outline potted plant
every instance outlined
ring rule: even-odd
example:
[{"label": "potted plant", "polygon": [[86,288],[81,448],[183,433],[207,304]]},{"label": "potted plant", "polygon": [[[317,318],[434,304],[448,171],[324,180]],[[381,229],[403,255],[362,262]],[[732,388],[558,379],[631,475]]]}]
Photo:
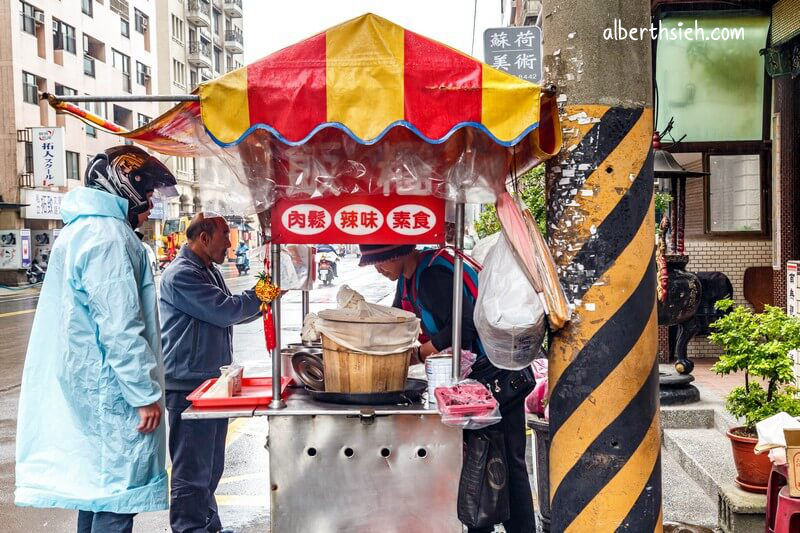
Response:
[{"label": "potted plant", "polygon": [[756,313],[744,306],[733,306],[734,301],[727,299],[716,302],[716,309],[729,312],[711,325],[710,341],[722,347],[724,352],[712,369],[716,374],[725,375],[740,372],[744,372],[744,385],[734,388],[726,398],[726,409],[733,415],[745,422],[744,426],[732,428],[727,434],[731,441],[738,476],[736,482],[742,489],[754,492],[765,492],[771,467],[766,455],[755,455],[754,449],[757,439],[755,423],[783,411],[793,416],[800,416],[800,390],[793,386],[795,381],[791,351],[800,348],[800,319],[790,317],[780,308],[766,305],[763,313]]}]

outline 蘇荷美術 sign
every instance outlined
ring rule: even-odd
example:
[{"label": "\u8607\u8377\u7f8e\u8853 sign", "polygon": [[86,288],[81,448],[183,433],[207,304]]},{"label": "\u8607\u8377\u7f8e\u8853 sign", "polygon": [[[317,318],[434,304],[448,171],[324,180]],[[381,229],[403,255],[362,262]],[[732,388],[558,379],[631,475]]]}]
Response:
[{"label": "\u8607\u8377\u7f8e\u8853 sign", "polygon": [[542,83],[542,41],[541,28],[534,26],[525,26],[523,27],[510,27],[490,28],[484,31],[484,51],[485,61],[488,65],[534,83]]}]

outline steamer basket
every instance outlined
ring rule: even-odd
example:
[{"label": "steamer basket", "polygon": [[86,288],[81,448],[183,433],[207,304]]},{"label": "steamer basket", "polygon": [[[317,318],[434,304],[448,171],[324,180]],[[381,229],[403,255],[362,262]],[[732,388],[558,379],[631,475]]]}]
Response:
[{"label": "steamer basket", "polygon": [[352,351],[336,343],[322,334],[325,392],[354,393],[372,393],[404,391],[412,350],[386,355],[374,355]]}]

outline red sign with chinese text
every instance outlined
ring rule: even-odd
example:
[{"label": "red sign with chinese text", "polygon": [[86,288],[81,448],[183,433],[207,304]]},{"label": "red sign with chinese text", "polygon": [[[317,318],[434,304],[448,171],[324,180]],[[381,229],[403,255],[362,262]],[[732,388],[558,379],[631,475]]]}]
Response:
[{"label": "red sign with chinese text", "polygon": [[366,196],[341,195],[343,196],[296,200],[279,200],[273,209],[271,218],[272,242],[280,244],[443,244],[445,235],[444,226],[445,200],[430,196],[372,195]]}]

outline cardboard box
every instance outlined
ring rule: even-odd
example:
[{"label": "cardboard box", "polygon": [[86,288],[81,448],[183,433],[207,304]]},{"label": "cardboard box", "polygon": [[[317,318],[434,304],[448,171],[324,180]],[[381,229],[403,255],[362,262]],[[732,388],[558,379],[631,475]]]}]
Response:
[{"label": "cardboard box", "polygon": [[790,496],[795,497],[800,497],[800,429],[784,429],[784,434],[787,446],[786,450],[788,478],[788,484]]}]

